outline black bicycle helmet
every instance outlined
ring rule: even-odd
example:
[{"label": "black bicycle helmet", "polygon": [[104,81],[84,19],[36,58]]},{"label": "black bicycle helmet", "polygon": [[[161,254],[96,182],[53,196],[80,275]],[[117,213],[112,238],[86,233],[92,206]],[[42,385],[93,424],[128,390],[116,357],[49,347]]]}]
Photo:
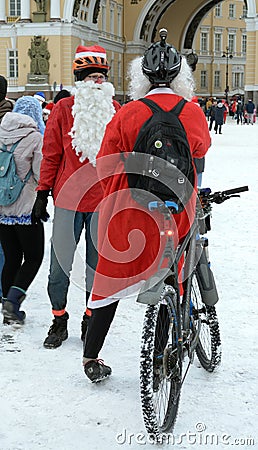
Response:
[{"label": "black bicycle helmet", "polygon": [[163,28],[159,33],[161,38],[160,42],[153,43],[146,51],[143,58],[142,65],[142,69],[143,73],[149,80],[152,84],[158,86],[162,86],[169,85],[178,74],[180,70],[181,66],[181,56],[173,46],[166,43],[167,30]]}]

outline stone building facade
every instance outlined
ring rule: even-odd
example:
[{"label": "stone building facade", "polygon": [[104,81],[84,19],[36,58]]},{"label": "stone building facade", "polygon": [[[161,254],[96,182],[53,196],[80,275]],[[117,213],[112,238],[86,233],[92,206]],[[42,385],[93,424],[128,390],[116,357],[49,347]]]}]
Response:
[{"label": "stone building facade", "polygon": [[[258,104],[258,0],[227,0],[223,1],[213,0],[134,0],[0,0],[0,73],[7,77],[9,85],[8,92],[9,97],[16,98],[26,93],[31,93],[42,89],[50,100],[56,91],[63,87],[70,90],[74,82],[71,69],[76,47],[80,44],[89,45],[96,43],[106,48],[111,67],[110,79],[115,85],[117,99],[125,102],[127,89],[126,75],[128,62],[137,55],[142,54],[151,42],[156,39],[158,29],[163,26],[168,27],[168,41],[173,43],[184,55],[196,50],[199,60],[195,74],[198,95],[223,95],[226,87],[226,69],[228,69],[228,82],[230,95],[239,90]],[[229,58],[221,56],[229,48]]]}]

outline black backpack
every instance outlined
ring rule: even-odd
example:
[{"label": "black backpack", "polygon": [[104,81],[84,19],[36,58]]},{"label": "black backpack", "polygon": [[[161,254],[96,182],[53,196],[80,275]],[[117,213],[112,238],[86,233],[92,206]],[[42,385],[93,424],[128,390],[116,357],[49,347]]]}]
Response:
[{"label": "black backpack", "polygon": [[126,154],[123,158],[128,181],[132,196],[137,202],[146,207],[150,201],[159,199],[162,201],[170,200],[176,203],[178,212],[181,212],[193,193],[194,175],[193,162],[185,130],[181,122],[178,117],[186,102],[183,98],[173,109],[167,112],[162,109],[154,102],[149,99],[144,98],[140,100],[152,110],[153,114],[142,126],[138,135],[132,152]]}]

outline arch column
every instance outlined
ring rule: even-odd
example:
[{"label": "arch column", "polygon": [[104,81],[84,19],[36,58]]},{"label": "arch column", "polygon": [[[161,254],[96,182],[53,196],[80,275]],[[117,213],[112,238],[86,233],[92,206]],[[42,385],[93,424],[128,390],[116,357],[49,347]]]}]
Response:
[{"label": "arch column", "polygon": [[60,0],[50,0],[50,20],[53,21],[60,21]]},{"label": "arch column", "polygon": [[20,20],[23,22],[30,22],[30,0],[21,0],[21,16]]}]

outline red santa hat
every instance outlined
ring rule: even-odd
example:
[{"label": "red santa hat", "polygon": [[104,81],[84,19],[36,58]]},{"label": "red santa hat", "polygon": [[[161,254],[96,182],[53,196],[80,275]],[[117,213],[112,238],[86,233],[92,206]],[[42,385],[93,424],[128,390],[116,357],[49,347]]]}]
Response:
[{"label": "red santa hat", "polygon": [[46,100],[45,95],[43,92],[37,92],[34,94],[34,98],[35,98],[42,103]]},{"label": "red santa hat", "polygon": [[54,104],[55,103],[51,102],[49,103],[44,107],[43,112],[43,113],[48,114],[50,114],[54,106]]},{"label": "red santa hat", "polygon": [[79,75],[82,71],[84,77],[89,74],[95,72],[99,72],[107,75],[107,73],[110,68],[107,61],[107,57],[105,49],[103,47],[96,45],[87,47],[79,45],[76,50],[75,58],[73,62],[73,71],[77,78],[77,80],[83,79],[83,77]]},{"label": "red santa hat", "polygon": [[79,45],[76,50],[75,59],[85,57],[96,57],[107,58],[105,49],[102,47],[97,45],[93,46],[87,47],[80,45]]}]

